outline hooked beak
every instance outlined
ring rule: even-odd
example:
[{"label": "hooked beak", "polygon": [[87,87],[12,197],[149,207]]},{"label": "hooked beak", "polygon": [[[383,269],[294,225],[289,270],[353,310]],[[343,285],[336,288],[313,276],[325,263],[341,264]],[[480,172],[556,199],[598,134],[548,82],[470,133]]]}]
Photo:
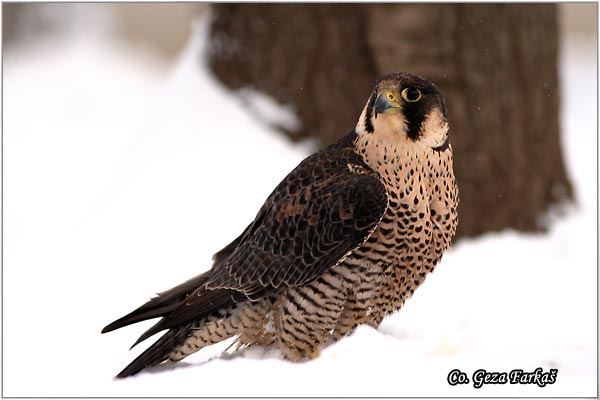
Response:
[{"label": "hooked beak", "polygon": [[374,110],[376,114],[384,113],[389,110],[395,108],[400,108],[400,106],[388,100],[387,96],[385,92],[382,92],[377,98],[374,105]]}]

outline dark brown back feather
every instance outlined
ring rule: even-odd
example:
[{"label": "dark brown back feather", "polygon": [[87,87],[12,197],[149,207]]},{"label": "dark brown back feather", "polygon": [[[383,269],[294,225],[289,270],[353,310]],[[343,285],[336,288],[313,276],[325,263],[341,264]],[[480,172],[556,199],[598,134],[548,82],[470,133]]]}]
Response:
[{"label": "dark brown back feather", "polygon": [[309,283],[337,264],[339,260],[364,242],[377,226],[387,207],[387,191],[374,172],[369,168],[355,151],[353,143],[356,134],[352,133],[333,145],[307,158],[280,183],[265,202],[255,220],[233,244],[227,247],[227,253],[220,252],[207,285],[208,288],[229,288],[251,294],[264,288],[266,293],[281,286],[300,286]]}]

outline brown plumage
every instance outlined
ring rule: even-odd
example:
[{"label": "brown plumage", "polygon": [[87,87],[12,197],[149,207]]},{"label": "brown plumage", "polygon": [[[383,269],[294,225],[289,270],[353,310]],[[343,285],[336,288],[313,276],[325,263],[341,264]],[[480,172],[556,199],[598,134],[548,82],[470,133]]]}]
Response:
[{"label": "brown plumage", "polygon": [[449,143],[445,104],[438,89],[423,78],[405,73],[385,75],[379,80],[360,117],[356,129],[334,144],[308,157],[275,188],[252,222],[238,238],[214,255],[212,268],[205,273],[159,295],[131,313],[104,328],[103,333],[143,320],[160,317],[158,323],[141,336],[137,343],[163,330],[169,330],[121,372],[118,377],[133,375],[145,368],[167,361],[178,361],[204,347],[235,336],[239,347],[255,345],[275,346],[287,360],[300,361],[317,357],[328,338],[338,339],[364,323],[377,327],[385,316],[398,310],[440,260],[456,230],[458,195],[452,168],[452,150]]}]

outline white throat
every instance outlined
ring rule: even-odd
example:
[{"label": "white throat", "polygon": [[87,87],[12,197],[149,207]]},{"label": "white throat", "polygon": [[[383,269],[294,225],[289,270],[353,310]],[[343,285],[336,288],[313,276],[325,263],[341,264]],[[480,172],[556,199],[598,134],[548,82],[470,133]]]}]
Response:
[{"label": "white throat", "polygon": [[366,105],[363,110],[355,128],[356,131],[359,136],[375,134],[382,139],[387,138],[393,141],[397,141],[399,137],[407,137],[407,122],[404,117],[400,114],[401,110],[395,113],[377,114],[373,114],[371,118],[371,124],[373,128],[373,133],[371,133],[367,130],[366,121],[366,116],[368,105]]}]

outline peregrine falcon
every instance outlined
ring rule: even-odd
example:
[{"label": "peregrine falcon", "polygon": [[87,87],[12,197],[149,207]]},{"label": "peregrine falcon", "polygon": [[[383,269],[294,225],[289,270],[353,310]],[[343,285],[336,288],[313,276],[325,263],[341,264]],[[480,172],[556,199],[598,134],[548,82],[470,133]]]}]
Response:
[{"label": "peregrine falcon", "polygon": [[144,320],[160,317],[159,321],[141,336],[133,346],[161,331],[167,332],[116,376],[121,378],[136,374],[145,368],[165,362],[176,362],[205,347],[235,336],[236,348],[258,345],[278,348],[285,359],[302,362],[318,356],[326,341],[338,339],[350,333],[361,323],[378,327],[383,318],[399,309],[434,268],[450,244],[457,227],[458,191],[454,177],[445,102],[438,88],[422,77],[407,73],[391,73],[379,79],[362,112],[355,129],[337,142],[306,158],[275,188],[248,227],[232,242],[213,256],[213,264],[210,270],[154,297],[137,309],[105,327],[103,333]]}]

